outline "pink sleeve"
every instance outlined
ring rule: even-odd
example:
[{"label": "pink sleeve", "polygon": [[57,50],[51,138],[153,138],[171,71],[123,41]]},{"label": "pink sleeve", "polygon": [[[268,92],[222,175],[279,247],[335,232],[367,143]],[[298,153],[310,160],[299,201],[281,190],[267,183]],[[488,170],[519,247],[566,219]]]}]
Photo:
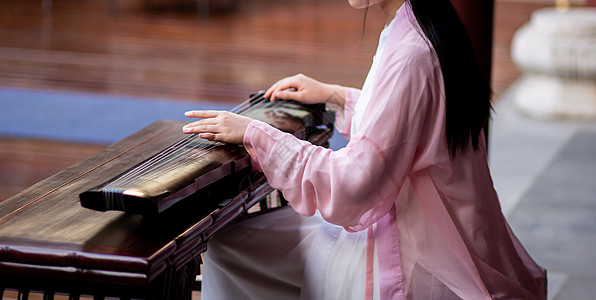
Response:
[{"label": "pink sleeve", "polygon": [[351,124],[354,108],[359,97],[361,91],[358,89],[349,87],[345,87],[345,101],[343,109],[336,109],[336,119],[335,126],[336,130],[340,133],[349,141],[350,139]]},{"label": "pink sleeve", "polygon": [[260,166],[272,187],[281,190],[294,209],[304,215],[313,215],[317,209],[327,221],[343,226],[352,231],[363,230],[384,216],[392,206],[414,162],[425,119],[440,95],[432,60],[428,55],[412,55],[412,51],[401,52],[395,51],[383,70],[375,87],[372,99],[365,112],[365,117],[358,132],[343,149],[336,151],[313,145],[282,132],[262,122],[254,121],[248,127],[243,142],[252,159],[252,163]]}]

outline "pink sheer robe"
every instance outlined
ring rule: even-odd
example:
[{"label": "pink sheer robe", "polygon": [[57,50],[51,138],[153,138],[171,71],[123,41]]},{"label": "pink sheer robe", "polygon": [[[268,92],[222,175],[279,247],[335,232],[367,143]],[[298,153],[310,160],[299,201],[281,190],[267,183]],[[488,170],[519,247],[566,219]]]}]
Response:
[{"label": "pink sheer robe", "polygon": [[[455,295],[463,299],[546,299],[546,271],[534,262],[511,231],[501,211],[499,201],[490,177],[483,136],[478,150],[469,149],[454,159],[450,157],[445,138],[445,98],[439,61],[426,40],[421,35],[407,3],[398,13],[392,27],[374,84],[371,98],[356,134],[349,137],[353,112],[360,90],[347,88],[344,110],[337,111],[337,128],[350,140],[345,148],[335,151],[309,144],[259,121],[251,122],[244,137],[244,144],[251,156],[253,165],[264,172],[271,186],[282,191],[295,211],[309,217],[318,210],[325,221],[342,226],[349,231],[368,230],[368,249],[376,249],[379,266],[380,299],[444,299]],[[374,276],[368,265],[367,276]],[[373,281],[367,277],[367,285]],[[374,251],[368,251],[370,257]]]}]

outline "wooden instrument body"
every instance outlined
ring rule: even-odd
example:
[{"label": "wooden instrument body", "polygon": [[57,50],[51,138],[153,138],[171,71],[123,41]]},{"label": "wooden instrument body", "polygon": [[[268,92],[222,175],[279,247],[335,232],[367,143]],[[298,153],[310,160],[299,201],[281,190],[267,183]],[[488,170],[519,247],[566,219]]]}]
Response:
[{"label": "wooden instrument body", "polygon": [[[250,168],[250,159],[243,147],[207,141],[195,135],[181,135],[177,133],[168,133],[179,137],[160,151],[124,171],[118,166],[120,172],[113,177],[102,181],[100,185],[81,193],[81,206],[100,211],[117,210],[149,216],[156,216],[174,204],[190,196],[201,189],[231,175],[248,172]],[[306,106],[290,101],[278,101],[272,102],[262,97],[263,93],[253,95],[246,106],[242,108],[238,113],[273,125],[302,139],[307,139],[322,132],[329,131],[333,129],[333,115],[326,111],[324,105]],[[121,160],[131,160],[122,156]]]},{"label": "wooden instrument body", "polygon": [[[194,180],[203,186],[180,202],[166,204],[168,209],[150,217],[118,211],[97,211],[81,207],[79,195],[135,166],[184,137],[181,128],[185,122],[159,121],[151,125],[61,172],[0,203],[0,293],[4,288],[45,291],[49,296],[56,292],[65,292],[75,296],[83,294],[152,299],[189,299],[194,276],[199,273],[200,255],[206,249],[208,239],[218,230],[247,211],[273,191],[268,185],[262,173],[250,172],[250,168],[242,168],[241,172],[225,171],[231,160],[239,164],[248,162],[248,154],[244,150],[219,155],[214,164],[224,168],[213,168],[204,174],[220,171],[229,175],[216,174],[219,180]],[[328,128],[308,138],[315,144],[324,144],[333,133]]]},{"label": "wooden instrument body", "polygon": [[106,181],[154,154],[156,149],[161,149],[180,138],[182,122],[159,121],[61,172],[0,203],[0,288],[22,288],[74,292],[80,287],[80,293],[113,293],[144,298],[176,298],[167,291],[173,283],[179,284],[179,280],[167,280],[161,276],[171,277],[182,268],[189,268],[188,262],[193,261],[198,266],[198,254],[206,245],[202,244],[209,237],[204,233],[216,220],[218,198],[214,195],[200,207],[193,205],[193,215],[187,214],[179,217],[165,216],[149,221],[140,216],[113,211],[97,212],[80,206],[78,195],[101,182]]}]

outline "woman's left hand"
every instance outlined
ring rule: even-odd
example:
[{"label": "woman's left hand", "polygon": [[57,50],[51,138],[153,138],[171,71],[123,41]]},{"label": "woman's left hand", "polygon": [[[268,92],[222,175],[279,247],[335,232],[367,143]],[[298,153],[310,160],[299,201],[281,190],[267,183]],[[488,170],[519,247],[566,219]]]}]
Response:
[{"label": "woman's left hand", "polygon": [[242,144],[246,129],[253,119],[226,111],[187,111],[184,116],[195,118],[204,118],[201,120],[190,123],[183,127],[183,132],[188,134],[197,133],[199,137],[214,141],[235,144]]}]

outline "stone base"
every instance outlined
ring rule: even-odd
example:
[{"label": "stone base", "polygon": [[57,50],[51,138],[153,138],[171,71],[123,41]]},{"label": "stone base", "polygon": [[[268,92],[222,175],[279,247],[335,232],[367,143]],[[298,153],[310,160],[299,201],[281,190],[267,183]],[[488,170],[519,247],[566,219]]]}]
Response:
[{"label": "stone base", "polygon": [[525,115],[535,118],[546,120],[565,119],[592,121],[596,120],[596,81],[567,80],[556,77],[545,75],[533,75],[524,75],[517,83],[513,95],[514,102],[516,109]]},{"label": "stone base", "polygon": [[562,13],[553,8],[545,8],[535,11],[532,15],[531,20],[517,31],[512,42],[512,58],[523,74],[519,82],[514,96],[516,108],[526,115],[537,118],[544,119],[596,120],[596,8],[576,7]]}]

